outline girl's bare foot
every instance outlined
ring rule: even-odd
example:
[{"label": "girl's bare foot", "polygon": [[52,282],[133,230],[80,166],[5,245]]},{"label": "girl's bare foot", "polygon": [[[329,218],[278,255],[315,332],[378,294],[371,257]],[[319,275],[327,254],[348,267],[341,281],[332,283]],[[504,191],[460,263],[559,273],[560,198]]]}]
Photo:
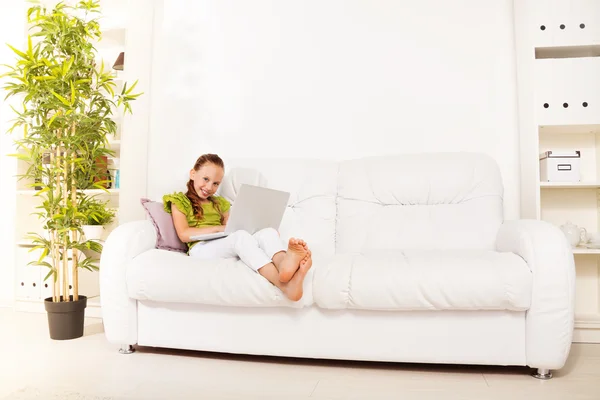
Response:
[{"label": "girl's bare foot", "polygon": [[298,269],[289,282],[285,284],[282,288],[283,293],[292,301],[298,301],[302,298],[303,292],[303,282],[308,271],[312,265],[312,259],[310,249],[306,255],[301,261]]},{"label": "girl's bare foot", "polygon": [[279,271],[279,280],[284,283],[290,281],[299,267],[301,262],[307,254],[308,250],[304,241],[299,239],[291,238],[288,244],[288,248],[286,253],[278,267]]}]

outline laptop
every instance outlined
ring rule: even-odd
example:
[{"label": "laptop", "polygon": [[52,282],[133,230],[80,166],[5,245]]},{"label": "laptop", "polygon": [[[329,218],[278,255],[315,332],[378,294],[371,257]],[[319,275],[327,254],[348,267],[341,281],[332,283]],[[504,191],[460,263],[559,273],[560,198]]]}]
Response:
[{"label": "laptop", "polygon": [[252,234],[262,229],[269,228],[278,229],[281,223],[291,193],[247,184],[242,184],[240,188],[237,196],[230,210],[230,215],[224,232],[206,234],[191,236],[190,239],[194,241],[200,241],[211,240],[225,237],[238,230],[244,230]]}]

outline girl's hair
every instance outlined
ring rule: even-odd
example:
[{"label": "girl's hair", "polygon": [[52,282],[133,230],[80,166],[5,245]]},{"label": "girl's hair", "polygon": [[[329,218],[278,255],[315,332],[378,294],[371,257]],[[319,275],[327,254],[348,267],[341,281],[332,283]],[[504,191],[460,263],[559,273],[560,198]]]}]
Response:
[{"label": "girl's hair", "polygon": [[[187,183],[187,190],[186,195],[189,199],[192,205],[194,215],[200,220],[204,218],[201,200],[194,188],[194,181],[190,179]],[[203,154],[196,161],[193,168],[196,171],[206,164],[213,164],[223,169],[224,169],[224,164],[221,158],[215,154]],[[214,207],[219,214],[221,225],[224,221],[224,216],[217,201],[211,196],[207,198],[212,202]]]}]

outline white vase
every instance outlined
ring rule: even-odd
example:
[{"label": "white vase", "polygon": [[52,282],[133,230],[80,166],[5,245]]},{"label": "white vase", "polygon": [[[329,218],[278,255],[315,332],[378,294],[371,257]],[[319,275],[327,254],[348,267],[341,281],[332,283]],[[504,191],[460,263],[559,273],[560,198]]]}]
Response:
[{"label": "white vase", "polygon": [[587,239],[587,232],[585,228],[581,228],[575,225],[569,221],[559,227],[563,232],[567,238],[572,247],[575,247],[582,242],[586,243]]},{"label": "white vase", "polygon": [[104,232],[104,227],[101,225],[82,225],[82,229],[87,240],[101,240]]}]

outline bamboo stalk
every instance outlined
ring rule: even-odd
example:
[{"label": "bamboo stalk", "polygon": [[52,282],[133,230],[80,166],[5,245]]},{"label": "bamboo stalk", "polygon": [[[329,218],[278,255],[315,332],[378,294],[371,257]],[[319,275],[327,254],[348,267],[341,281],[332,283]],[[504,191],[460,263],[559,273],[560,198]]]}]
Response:
[{"label": "bamboo stalk", "polygon": [[67,235],[63,234],[63,271],[62,270],[63,276],[63,301],[70,302],[69,293],[69,285],[68,262],[68,251],[66,243],[65,244]]},{"label": "bamboo stalk", "polygon": [[[57,234],[55,228],[52,233],[54,240],[55,267],[56,271],[55,282],[55,291],[56,301],[60,303],[61,293],[62,271],[60,259],[60,238]],[[56,171],[60,171],[60,144],[55,149],[56,153],[55,160],[56,164],[55,167],[55,179],[54,188],[53,192],[54,194],[53,203],[60,195],[60,175]],[[60,139],[60,130],[58,130],[57,135]],[[53,209],[52,214],[56,211]]]},{"label": "bamboo stalk", "polygon": [[[68,248],[67,244],[68,240],[68,233],[62,233],[63,255],[63,300],[67,302],[69,301],[69,284],[68,261]],[[62,168],[64,174],[63,178],[62,187],[63,191],[62,192],[63,206],[66,210],[68,203],[68,189],[67,185],[68,181],[68,171],[67,162],[66,147],[63,146],[62,150],[62,159],[63,163]]]},{"label": "bamboo stalk", "polygon": [[[78,253],[77,249],[73,248],[72,252],[73,256],[72,267],[73,296],[73,300],[75,301],[79,300],[78,295]],[[71,176],[72,206],[75,206],[77,199],[76,187],[75,176],[75,168],[73,160],[75,159],[75,152],[72,153],[71,172]],[[73,242],[78,242],[78,233],[75,229],[72,232],[73,237],[72,238]],[[74,134],[74,129],[75,125],[73,125],[72,134]]]},{"label": "bamboo stalk", "polygon": [[[77,249],[72,249],[73,257],[72,271],[73,293],[73,300],[76,301],[79,299],[78,294],[78,253]],[[77,153],[73,152],[71,162],[71,191],[72,197],[71,199],[73,208],[77,203],[77,190],[75,176],[75,162],[76,154]],[[73,242],[78,242],[79,234],[77,230],[73,230]],[[72,123],[71,128],[71,136],[74,137],[76,127],[75,123]]]},{"label": "bamboo stalk", "polygon": [[[75,301],[79,300],[78,293],[78,249],[72,249],[73,258],[72,265],[73,270],[72,271],[73,293],[73,300]],[[78,241],[78,232],[74,230],[73,232],[73,240],[74,242]]]},{"label": "bamboo stalk", "polygon": [[51,235],[53,242],[52,247],[53,261],[55,270],[55,274],[53,278],[53,294],[55,303],[60,301],[60,256],[59,258],[60,253],[58,244],[56,241],[56,232],[52,231]]},{"label": "bamboo stalk", "polygon": [[[58,302],[59,300],[58,296],[57,273],[58,272],[57,267],[58,263],[57,262],[55,242],[55,237],[54,230],[49,230],[50,246],[50,252],[52,259],[52,265],[55,271],[52,277],[52,284],[53,302]],[[50,163],[51,167],[54,167],[54,161],[55,163],[54,155],[54,151],[50,151]],[[56,186],[54,185],[52,192],[54,196],[55,194]],[[49,184],[51,182],[48,180]]]}]

